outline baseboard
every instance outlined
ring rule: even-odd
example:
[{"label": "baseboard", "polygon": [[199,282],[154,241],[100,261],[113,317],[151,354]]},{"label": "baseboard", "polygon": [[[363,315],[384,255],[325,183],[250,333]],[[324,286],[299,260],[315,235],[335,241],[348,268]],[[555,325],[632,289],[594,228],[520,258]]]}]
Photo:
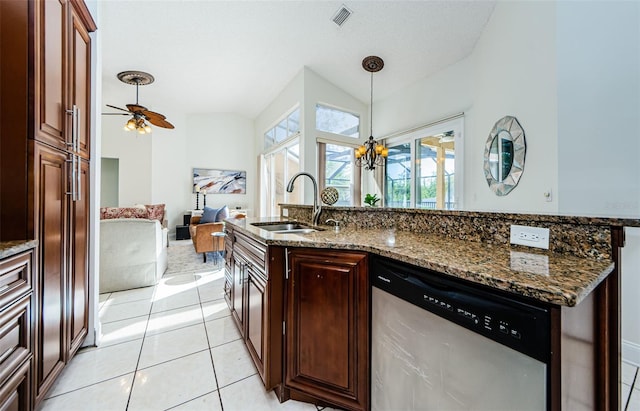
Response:
[{"label": "baseboard", "polygon": [[622,357],[623,361],[640,367],[640,344],[624,340],[622,342]]}]

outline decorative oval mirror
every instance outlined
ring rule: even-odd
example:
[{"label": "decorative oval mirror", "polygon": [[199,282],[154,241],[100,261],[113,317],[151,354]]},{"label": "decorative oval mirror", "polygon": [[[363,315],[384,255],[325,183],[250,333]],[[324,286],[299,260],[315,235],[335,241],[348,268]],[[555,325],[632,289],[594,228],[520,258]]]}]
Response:
[{"label": "decorative oval mirror", "polygon": [[506,116],[496,122],[486,142],[484,154],[484,173],[490,188],[497,195],[502,196],[508,194],[518,183],[524,168],[526,149],[526,145],[524,131],[516,118],[511,116]]}]

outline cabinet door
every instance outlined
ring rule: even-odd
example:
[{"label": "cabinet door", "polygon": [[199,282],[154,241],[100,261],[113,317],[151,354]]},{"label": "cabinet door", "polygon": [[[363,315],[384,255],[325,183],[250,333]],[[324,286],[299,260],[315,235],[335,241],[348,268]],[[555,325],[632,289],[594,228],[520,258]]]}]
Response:
[{"label": "cabinet door", "polygon": [[71,238],[68,279],[69,289],[68,305],[69,313],[67,317],[69,321],[69,344],[67,350],[68,356],[67,361],[78,350],[87,334],[88,326],[88,308],[89,290],[88,286],[89,266],[89,203],[90,199],[89,182],[89,162],[79,160],[79,169],[80,175],[78,187],[78,200],[70,202],[70,214]]},{"label": "cabinet door", "polygon": [[70,82],[69,89],[70,100],[68,104],[68,109],[76,108],[77,121],[73,127],[77,127],[77,130],[73,129],[72,131],[76,135],[71,137],[77,140],[74,150],[85,159],[89,159],[90,155],[91,109],[91,41],[88,31],[75,7],[71,6],[70,10],[69,65],[70,70],[69,75]]},{"label": "cabinet door", "polygon": [[287,284],[286,341],[286,386],[343,408],[357,410],[368,409],[369,397],[369,381],[368,374],[369,352],[368,336],[369,306],[367,264],[366,253],[319,250],[294,249],[290,254],[291,274]]},{"label": "cabinet door", "polygon": [[232,298],[233,302],[232,315],[237,325],[239,331],[242,337],[245,338],[244,315],[244,287],[246,275],[246,269],[247,263],[236,253],[233,262],[233,277]]},{"label": "cabinet door", "polygon": [[232,240],[233,236],[233,232],[227,228],[225,230],[226,235],[225,238],[225,269],[224,296],[228,306],[230,310],[233,310],[232,290],[233,286],[233,244]]},{"label": "cabinet door", "polygon": [[36,139],[63,150],[67,148],[67,140],[66,125],[70,118],[66,113],[67,108],[65,103],[66,93],[65,89],[67,82],[65,75],[66,71],[67,50],[66,33],[68,29],[67,0],[48,0],[46,1],[35,1],[36,32],[35,75],[35,135]]},{"label": "cabinet door", "polygon": [[36,170],[35,178],[37,213],[36,224],[39,241],[39,275],[35,284],[36,302],[35,312],[36,336],[35,352],[36,396],[40,397],[51,385],[64,366],[65,354],[65,283],[67,231],[67,209],[68,205],[67,186],[67,156],[63,153],[36,142],[35,147]]},{"label": "cabinet door", "polygon": [[258,271],[250,265],[248,269],[247,286],[247,302],[246,307],[247,311],[246,328],[246,344],[258,371],[264,383],[265,380],[265,354],[264,350],[266,345],[264,340],[265,336],[266,308],[267,306],[265,290],[266,286],[266,281]]}]

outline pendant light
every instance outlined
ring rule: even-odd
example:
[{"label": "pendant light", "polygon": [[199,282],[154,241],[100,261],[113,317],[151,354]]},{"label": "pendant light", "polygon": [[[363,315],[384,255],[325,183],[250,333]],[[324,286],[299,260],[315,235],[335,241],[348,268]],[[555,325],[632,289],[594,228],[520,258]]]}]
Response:
[{"label": "pendant light", "polygon": [[369,56],[362,60],[362,67],[367,71],[371,73],[370,112],[370,137],[366,142],[355,150],[355,162],[357,166],[363,167],[367,170],[375,170],[375,166],[383,166],[384,160],[388,155],[388,149],[374,140],[372,127],[373,121],[372,115],[373,99],[373,73],[381,70],[384,66],[384,62],[379,56]]}]

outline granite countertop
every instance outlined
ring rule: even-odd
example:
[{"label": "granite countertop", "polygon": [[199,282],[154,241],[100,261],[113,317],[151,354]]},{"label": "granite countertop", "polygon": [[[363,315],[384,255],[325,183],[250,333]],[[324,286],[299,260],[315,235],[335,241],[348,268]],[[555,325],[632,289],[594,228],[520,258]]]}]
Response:
[{"label": "granite countertop", "polygon": [[279,218],[226,219],[233,228],[264,242],[268,245],[296,247],[324,248],[365,251],[433,270],[476,283],[528,297],[551,304],[571,307],[581,302],[614,268],[614,263],[610,260],[587,259],[530,248],[502,246],[470,241],[458,240],[432,234],[420,234],[390,229],[363,229],[343,228],[337,232],[331,227],[322,226],[326,230],[305,234],[275,234],[250,224],[256,222],[287,221]]},{"label": "granite countertop", "polygon": [[0,259],[5,259],[22,252],[36,247],[38,243],[37,240],[16,240],[14,241],[8,241],[0,242]]}]

